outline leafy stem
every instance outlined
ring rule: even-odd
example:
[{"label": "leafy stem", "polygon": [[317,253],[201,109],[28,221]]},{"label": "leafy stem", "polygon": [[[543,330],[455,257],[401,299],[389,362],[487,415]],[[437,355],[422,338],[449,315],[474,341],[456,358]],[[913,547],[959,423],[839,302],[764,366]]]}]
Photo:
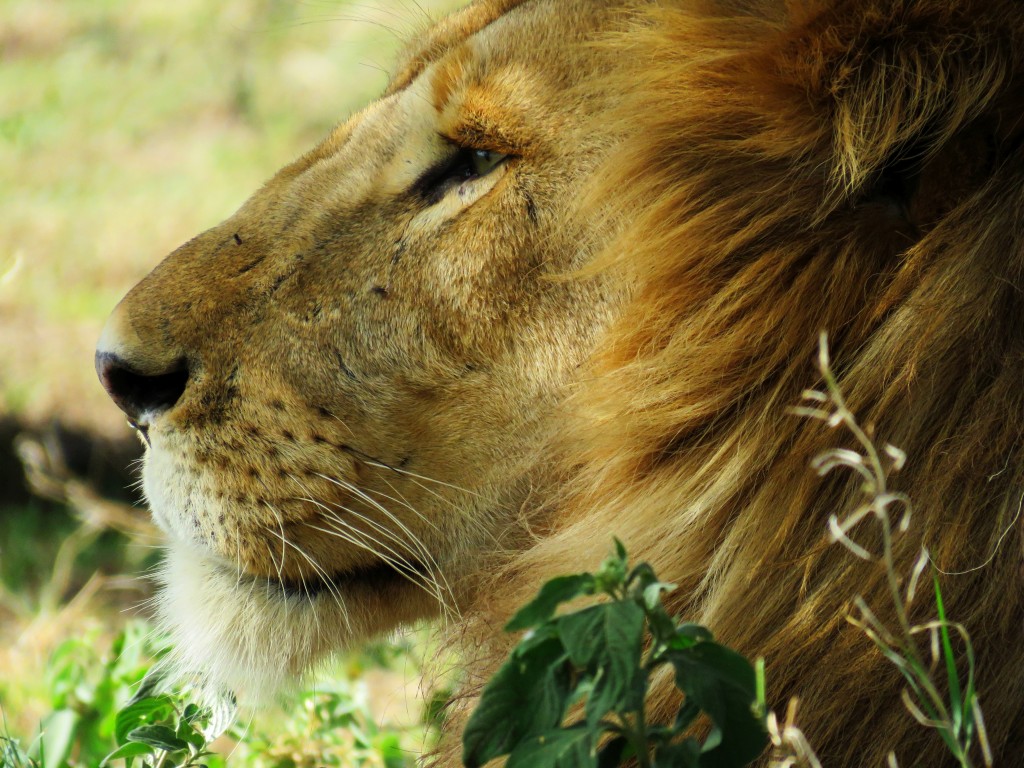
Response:
[{"label": "leafy stem", "polygon": [[[741,768],[763,751],[767,738],[756,676],[748,660],[714,641],[708,629],[670,617],[662,603],[661,596],[675,587],[659,581],[650,565],[643,563],[631,567],[623,544],[616,540],[614,551],[596,572],[559,577],[546,583],[535,598],[516,613],[506,629],[526,632],[510,657],[487,686],[464,732],[464,765],[475,768],[507,754],[507,768],[610,768],[633,760],[639,768],[690,767]],[[651,725],[645,706],[651,676],[665,665],[672,667],[675,683],[685,699],[673,724]],[[693,733],[693,723],[702,712],[712,728],[702,742]],[[562,605],[582,597],[591,597],[589,604],[577,611],[557,613]]]}]

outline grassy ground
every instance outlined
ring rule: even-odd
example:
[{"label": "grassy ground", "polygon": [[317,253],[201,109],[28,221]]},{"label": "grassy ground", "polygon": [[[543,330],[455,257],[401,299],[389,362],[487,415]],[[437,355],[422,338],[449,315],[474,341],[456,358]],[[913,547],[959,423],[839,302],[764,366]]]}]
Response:
[{"label": "grassy ground", "polygon": [[[93,347],[104,319],[119,297],[174,247],[230,214],[260,183],[380,90],[397,45],[459,0],[224,0],[0,0],[0,356],[0,420],[40,426],[54,421],[116,440],[128,436],[123,420],[96,383],[92,363]],[[29,738],[52,703],[44,668],[53,650],[70,635],[107,643],[147,594],[148,586],[134,575],[153,563],[156,541],[138,536],[133,539],[81,522],[81,509],[39,500],[17,500],[13,480],[0,482],[0,649],[0,701],[9,732]],[[405,680],[373,680],[373,688],[405,690]]]}]

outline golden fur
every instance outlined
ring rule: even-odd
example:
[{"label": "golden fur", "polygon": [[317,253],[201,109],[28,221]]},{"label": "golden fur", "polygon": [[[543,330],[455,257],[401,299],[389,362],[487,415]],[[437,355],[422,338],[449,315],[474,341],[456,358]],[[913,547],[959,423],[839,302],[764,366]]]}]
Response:
[{"label": "golden fur", "polygon": [[[912,532],[898,541],[898,563],[906,573],[923,541],[941,572],[948,613],[970,629],[978,655],[980,697],[997,761],[1014,766],[1024,752],[1024,608],[1020,507],[1024,490],[1024,161],[1022,155],[1024,12],[1013,0],[732,0],[668,3],[530,0],[472,5],[414,45],[385,97],[267,185],[236,216],[171,256],[118,308],[100,347],[149,377],[186,360],[189,384],[173,407],[151,415],[146,485],[156,516],[174,535],[166,604],[170,622],[226,682],[237,683],[252,669],[296,671],[333,646],[437,609],[437,599],[371,569],[378,561],[351,539],[389,543],[394,558],[444,588],[470,663],[468,692],[492,671],[507,642],[497,628],[550,575],[597,565],[615,534],[677,587],[669,606],[744,652],[766,657],[772,705],[800,696],[803,728],[827,766],[881,765],[891,749],[903,765],[951,763],[938,736],[915,723],[900,703],[901,677],[845,618],[856,594],[885,615],[883,572],[827,541],[826,522],[861,501],[854,477],[815,478],[807,463],[845,437],[787,411],[816,379],[812,361],[819,330],[829,331],[838,379],[860,421],[910,456],[893,483],[916,502]],[[468,145],[515,155],[466,207],[448,197],[426,206],[401,194],[438,152],[437,129]],[[308,597],[266,585],[316,581],[318,568],[332,574],[331,592]],[[201,599],[210,607],[205,624],[174,619]],[[667,716],[674,699],[659,687],[655,707]]]}]

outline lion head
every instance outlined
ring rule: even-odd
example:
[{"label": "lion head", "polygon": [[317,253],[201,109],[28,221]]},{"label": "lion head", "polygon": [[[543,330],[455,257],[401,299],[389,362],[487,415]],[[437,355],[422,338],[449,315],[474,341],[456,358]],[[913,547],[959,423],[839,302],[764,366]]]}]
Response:
[{"label": "lion head", "polygon": [[[1024,749],[1024,601],[1020,509],[1024,485],[1024,157],[1024,13],[1012,0],[715,1],[479,0],[412,44],[384,96],[272,179],[231,218],[170,255],[115,309],[96,352],[99,377],[148,442],[144,488],[155,518],[170,535],[161,609],[183,655],[222,684],[269,688],[336,647],[418,617],[450,612],[478,648],[500,647],[493,630],[545,577],[596,563],[614,533],[676,586],[670,605],[746,653],[765,655],[774,703],[801,696],[805,730],[831,765],[880,765],[891,748],[933,766],[948,759],[938,738],[917,726],[900,705],[901,676],[845,618],[855,594],[883,613],[887,584],[880,567],[829,545],[825,522],[861,504],[856,482],[813,477],[806,464],[841,438],[787,412],[817,376],[811,362],[820,330],[829,331],[838,380],[863,424],[910,455],[896,483],[915,500],[914,534],[896,545],[897,562],[909,567],[923,541],[944,578],[947,610],[974,633],[990,742],[1007,759]],[[493,666],[483,649],[466,682],[470,690]],[[655,690],[655,709],[670,717],[673,699]]]},{"label": "lion head", "polygon": [[96,352],[99,377],[147,442],[143,487],[153,515],[170,539],[162,611],[184,647],[222,682],[267,690],[280,675],[295,675],[328,649],[421,616],[460,610],[466,566],[485,551],[515,546],[514,522],[525,500],[540,421],[558,399],[607,319],[616,289],[605,281],[552,280],[587,263],[600,220],[565,227],[567,207],[612,141],[586,118],[602,113],[604,97],[574,76],[599,64],[587,41],[612,21],[610,3],[483,2],[455,15],[412,46],[383,97],[332,132],[323,143],[277,174],[231,218],[177,250],[128,294],[109,320]]}]

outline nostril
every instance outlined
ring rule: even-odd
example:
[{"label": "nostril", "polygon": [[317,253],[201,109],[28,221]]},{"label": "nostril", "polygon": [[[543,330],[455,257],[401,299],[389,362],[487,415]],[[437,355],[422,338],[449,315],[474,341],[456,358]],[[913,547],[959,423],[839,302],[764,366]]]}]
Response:
[{"label": "nostril", "polygon": [[151,417],[174,406],[185,391],[189,376],[188,368],[185,359],[178,359],[170,368],[159,374],[141,374],[132,369],[129,364],[115,354],[97,351],[95,359],[96,370],[102,384],[115,403],[134,422],[146,427]]}]

